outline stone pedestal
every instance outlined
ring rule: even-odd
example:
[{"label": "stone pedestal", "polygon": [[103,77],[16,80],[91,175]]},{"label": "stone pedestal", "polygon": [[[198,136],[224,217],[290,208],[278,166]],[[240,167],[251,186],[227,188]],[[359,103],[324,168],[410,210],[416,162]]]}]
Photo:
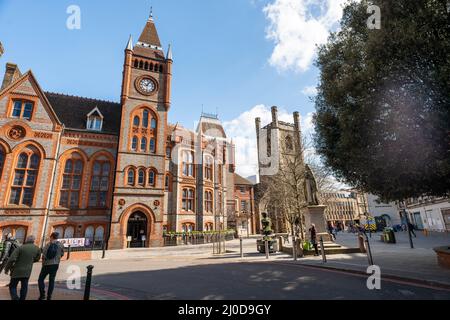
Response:
[{"label": "stone pedestal", "polygon": [[305,217],[306,231],[308,231],[312,224],[316,224],[315,225],[317,236],[318,241],[322,235],[324,241],[331,241],[332,239],[328,232],[326,220],[324,211],[325,213],[326,205],[318,205],[316,206],[308,206],[306,211],[304,215]]}]

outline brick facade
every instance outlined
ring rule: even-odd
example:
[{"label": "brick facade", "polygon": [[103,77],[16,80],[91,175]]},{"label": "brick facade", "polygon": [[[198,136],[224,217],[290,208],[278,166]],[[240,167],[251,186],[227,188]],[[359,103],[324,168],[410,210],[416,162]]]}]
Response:
[{"label": "brick facade", "polygon": [[[107,239],[110,249],[124,248],[131,245],[162,246],[164,231],[182,231],[227,228],[226,211],[229,203],[234,201],[233,173],[234,146],[227,138],[220,122],[216,116],[202,115],[197,129],[193,131],[168,123],[172,72],[172,54],[170,48],[166,55],[162,50],[153,20],[150,17],[136,45],[130,40],[125,52],[121,101],[117,103],[45,92],[40,87],[31,71],[22,75],[16,66],[9,63],[0,96],[0,237],[10,231],[20,239],[33,233],[41,244],[55,229],[65,237],[78,238],[89,237]],[[187,168],[191,165],[185,161],[186,152],[192,152],[192,175]],[[212,167],[207,169],[204,159],[212,158]],[[24,165],[25,155],[28,160]]]}]

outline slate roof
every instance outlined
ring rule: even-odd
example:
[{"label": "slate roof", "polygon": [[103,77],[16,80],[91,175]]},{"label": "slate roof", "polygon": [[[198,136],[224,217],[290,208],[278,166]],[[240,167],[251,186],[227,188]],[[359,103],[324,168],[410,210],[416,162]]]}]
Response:
[{"label": "slate roof", "polygon": [[120,130],[121,112],[121,104],[113,102],[81,97],[67,95],[48,92],[44,92],[51,105],[58,117],[67,129],[86,130],[87,115],[97,106],[104,117],[102,131],[100,132],[111,134],[118,135]]},{"label": "slate roof", "polygon": [[253,183],[243,177],[238,174],[235,173],[234,176],[234,181],[235,185],[248,185],[252,186],[253,184]]},{"label": "slate roof", "polygon": [[152,19],[149,19],[147,22],[145,27],[139,38],[139,42],[154,46],[161,47],[161,43],[154,23]]}]

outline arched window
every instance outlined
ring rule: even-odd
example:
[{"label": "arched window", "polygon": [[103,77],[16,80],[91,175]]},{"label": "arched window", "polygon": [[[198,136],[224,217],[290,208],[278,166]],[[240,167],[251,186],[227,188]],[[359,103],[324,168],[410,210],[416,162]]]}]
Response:
[{"label": "arched window", "polygon": [[213,179],[213,161],[211,157],[206,157],[205,160],[205,170],[204,179],[212,181]]},{"label": "arched window", "polygon": [[144,69],[147,70],[148,70],[148,66],[149,66],[148,62],[145,62],[145,64]]},{"label": "arched window", "polygon": [[156,184],[156,172],[154,170],[150,170],[149,173],[148,179],[148,183],[149,185],[154,187]]},{"label": "arched window", "polygon": [[154,67],[154,71],[157,72],[158,72],[158,64],[155,64]]},{"label": "arched window", "polygon": [[140,185],[144,185],[145,183],[145,171],[142,169],[141,168],[138,172],[138,184]]},{"label": "arched window", "polygon": [[14,179],[12,183],[9,204],[22,205],[31,206],[33,201],[40,160],[40,157],[34,147],[29,147],[19,154],[15,170]]},{"label": "arched window", "polygon": [[184,188],[182,191],[182,209],[185,211],[195,211],[195,206],[194,189],[188,188]]},{"label": "arched window", "polygon": [[171,147],[166,147],[166,158],[169,159],[171,158],[171,154],[172,150]]},{"label": "arched window", "polygon": [[138,68],[138,63],[139,63],[137,59],[135,59],[134,62],[134,68]]},{"label": "arched window", "polygon": [[90,188],[89,197],[89,207],[94,207],[103,208],[107,206],[107,198],[109,193],[110,185],[111,165],[109,160],[100,160],[95,161],[92,170],[91,184]]},{"label": "arched window", "polygon": [[205,231],[213,231],[213,223],[209,222],[205,224]]},{"label": "arched window", "polygon": [[154,67],[153,63],[151,63],[150,66],[150,71],[153,71]]},{"label": "arched window", "polygon": [[133,136],[132,141],[132,149],[133,151],[137,151],[138,142],[138,138],[135,136]]},{"label": "arched window", "polygon": [[143,126],[144,128],[148,128],[149,116],[149,111],[145,109],[143,112]]},{"label": "arched window", "polygon": [[139,68],[142,69],[143,69],[143,63],[142,59],[139,63]]},{"label": "arched window", "polygon": [[88,226],[85,230],[85,232],[84,237],[91,240],[94,238],[94,234],[95,230],[93,226]]},{"label": "arched window", "polygon": [[189,233],[195,230],[195,224],[193,223],[183,223],[182,226],[182,232]]},{"label": "arched window", "polygon": [[144,136],[141,140],[141,144],[140,151],[142,152],[146,152],[147,150],[147,140]]},{"label": "arched window", "polygon": [[74,237],[74,232],[75,230],[73,226],[69,226],[65,228],[64,233],[64,237],[65,239],[69,239]]},{"label": "arched window", "polygon": [[151,129],[156,129],[157,127],[157,120],[154,118],[152,118],[151,121]]},{"label": "arched window", "polygon": [[127,176],[127,183],[128,185],[133,186],[135,183],[135,173],[134,169],[128,169]]},{"label": "arched window", "polygon": [[194,157],[192,152],[190,151],[184,151],[183,154],[183,164],[182,162],[183,168],[183,175],[185,176],[189,176],[193,177],[194,175],[194,166],[193,161]]},{"label": "arched window", "polygon": [[159,72],[162,73],[163,71],[163,67],[161,64],[159,67]]},{"label": "arched window", "polygon": [[0,147],[0,178],[1,178],[4,165],[6,156],[6,153],[2,147],[1,145]]},{"label": "arched window", "polygon": [[95,231],[95,240],[99,241],[104,240],[104,227],[102,226],[98,226]]},{"label": "arched window", "polygon": [[213,210],[213,199],[212,192],[208,191],[206,191],[205,194],[205,211],[208,212],[212,212]]},{"label": "arched window", "polygon": [[151,153],[155,153],[156,151],[156,147],[155,140],[156,139],[152,138],[151,137],[150,142],[149,148]]},{"label": "arched window", "polygon": [[140,120],[139,116],[135,116],[133,119],[133,126],[138,127],[140,126]]},{"label": "arched window", "polygon": [[83,162],[80,155],[76,153],[73,153],[71,158],[66,160],[63,174],[62,185],[60,191],[60,195],[59,206],[67,208],[79,208],[80,193],[83,170]]},{"label": "arched window", "polygon": [[7,234],[11,234],[19,243],[23,243],[25,239],[27,232],[27,228],[22,226],[6,226],[0,230],[1,232],[0,241],[4,240]]}]

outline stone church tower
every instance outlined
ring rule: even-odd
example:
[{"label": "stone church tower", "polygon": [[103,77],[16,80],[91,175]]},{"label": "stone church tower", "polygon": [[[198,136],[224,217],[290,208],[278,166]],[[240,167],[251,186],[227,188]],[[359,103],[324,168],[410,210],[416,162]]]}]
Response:
[{"label": "stone church tower", "polygon": [[264,192],[262,188],[268,182],[271,177],[276,176],[284,158],[289,157],[299,157],[303,164],[303,151],[301,135],[300,116],[298,112],[293,112],[293,123],[282,122],[278,118],[278,110],[275,106],[271,108],[272,118],[272,122],[261,128],[261,118],[255,118],[258,153],[259,183],[257,186],[255,203],[258,213],[267,212],[272,222],[272,228],[274,232],[281,233],[287,232],[288,225],[281,217],[279,212],[280,208],[274,205],[263,198]]},{"label": "stone church tower", "polygon": [[110,248],[122,248],[128,237],[143,239],[151,246],[161,245],[164,208],[164,190],[166,166],[166,139],[168,128],[167,118],[170,105],[172,55],[170,46],[165,56],[155,25],[154,20],[150,15],[136,45],[134,45],[131,36],[125,51],[125,57],[121,98],[121,124],[117,160],[111,228]]}]

